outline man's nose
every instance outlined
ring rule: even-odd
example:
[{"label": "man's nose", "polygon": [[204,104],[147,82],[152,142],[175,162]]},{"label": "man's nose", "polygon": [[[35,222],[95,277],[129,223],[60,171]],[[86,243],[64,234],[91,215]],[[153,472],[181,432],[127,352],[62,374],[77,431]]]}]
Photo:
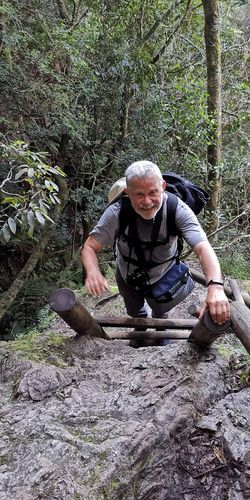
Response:
[{"label": "man's nose", "polygon": [[145,195],[144,198],[143,203],[146,205],[151,205],[152,201],[150,197],[151,196]]}]

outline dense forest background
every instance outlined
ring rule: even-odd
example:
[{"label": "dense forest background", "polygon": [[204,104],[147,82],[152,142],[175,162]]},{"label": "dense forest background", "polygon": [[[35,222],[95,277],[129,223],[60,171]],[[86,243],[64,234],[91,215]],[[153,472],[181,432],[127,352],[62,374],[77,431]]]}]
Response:
[{"label": "dense forest background", "polygon": [[[79,249],[90,228],[100,215],[107,202],[107,192],[114,180],[122,176],[126,167],[135,160],[150,159],[156,162],[163,171],[174,171],[191,179],[212,192],[218,180],[216,203],[202,214],[202,223],[207,229],[225,272],[243,279],[250,279],[249,256],[250,175],[249,170],[249,63],[250,3],[242,0],[170,0],[150,2],[146,0],[80,0],[26,1],[4,0],[1,5],[0,46],[1,67],[0,80],[1,90],[0,139],[1,145],[0,204],[0,313],[2,338],[13,338],[31,324],[47,315],[45,306],[49,293],[57,286],[81,287],[82,273],[78,258]],[[218,138],[216,116],[209,112],[207,83],[213,64],[208,65],[204,33],[205,21],[204,11],[212,12],[219,9],[220,26],[217,51],[221,73],[220,98],[218,117],[222,116]],[[213,166],[209,160],[209,151],[214,144],[221,152]],[[104,252],[102,258],[103,269],[108,273],[112,257],[110,252]],[[213,226],[208,224],[214,214]]]}]

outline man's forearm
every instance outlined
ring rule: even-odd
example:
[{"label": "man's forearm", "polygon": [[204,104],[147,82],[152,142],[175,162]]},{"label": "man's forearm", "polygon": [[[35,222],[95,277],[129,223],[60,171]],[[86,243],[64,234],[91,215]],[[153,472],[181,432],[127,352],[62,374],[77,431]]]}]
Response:
[{"label": "man's forearm", "polygon": [[[208,308],[212,319],[215,323],[222,324],[230,318],[230,309],[228,300],[224,292],[223,284],[221,276],[221,271],[218,259],[211,245],[207,242],[201,242],[193,248],[198,258],[206,278],[207,288],[207,295],[200,310],[200,318],[202,317],[207,308]],[[209,284],[212,279],[213,282]]]},{"label": "man's forearm", "polygon": [[89,237],[86,241],[83,248],[81,255],[81,260],[84,267],[86,271],[86,276],[85,285],[89,293],[95,296],[99,296],[107,290],[108,286],[106,278],[102,274],[100,270],[98,258],[97,254],[102,247],[93,237]]},{"label": "man's forearm", "polygon": [[89,247],[83,247],[83,249],[81,255],[81,261],[85,269],[87,276],[93,272],[99,271],[99,263],[98,258],[96,253],[92,248],[88,246]]},{"label": "man's forearm", "polygon": [[201,242],[194,247],[194,250],[199,261],[206,279],[207,284],[210,280],[221,281],[222,279],[221,270],[219,262],[217,257],[211,245],[207,242]]}]

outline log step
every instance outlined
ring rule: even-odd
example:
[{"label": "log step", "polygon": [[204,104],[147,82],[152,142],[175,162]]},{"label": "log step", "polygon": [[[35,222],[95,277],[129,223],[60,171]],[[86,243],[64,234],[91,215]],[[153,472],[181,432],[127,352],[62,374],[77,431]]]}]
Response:
[{"label": "log step", "polygon": [[160,339],[165,339],[186,340],[190,337],[190,330],[174,330],[152,331],[136,331],[126,332],[121,330],[109,333],[111,332],[106,332],[111,339],[144,339],[142,340],[153,339],[155,340]]},{"label": "log step", "polygon": [[197,324],[199,320],[193,319],[167,319],[145,318],[141,318],[119,317],[115,318],[107,316],[94,316],[94,318],[100,326],[113,327],[134,327],[159,328],[159,327],[171,329],[188,329],[192,330]]}]

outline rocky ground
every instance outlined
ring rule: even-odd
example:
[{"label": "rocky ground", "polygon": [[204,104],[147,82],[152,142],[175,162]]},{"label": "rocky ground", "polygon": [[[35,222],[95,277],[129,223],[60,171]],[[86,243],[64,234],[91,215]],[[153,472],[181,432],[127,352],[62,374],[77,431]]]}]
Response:
[{"label": "rocky ground", "polygon": [[[1,343],[0,352],[1,379],[0,442],[0,498],[4,500],[113,500],[245,500],[250,498],[250,390],[248,382],[246,357],[237,340],[230,333],[215,342],[214,347],[204,354],[186,342],[177,342],[165,347],[147,347],[133,349],[123,340],[108,341],[74,336],[74,332],[59,318],[55,318],[47,332],[32,340],[27,350],[27,344]],[[119,296],[105,302],[85,296],[84,303],[90,312],[100,315],[125,316],[124,306]],[[205,290],[198,285],[189,298],[171,312],[171,317],[188,317],[187,308],[190,303],[201,303]]]}]

